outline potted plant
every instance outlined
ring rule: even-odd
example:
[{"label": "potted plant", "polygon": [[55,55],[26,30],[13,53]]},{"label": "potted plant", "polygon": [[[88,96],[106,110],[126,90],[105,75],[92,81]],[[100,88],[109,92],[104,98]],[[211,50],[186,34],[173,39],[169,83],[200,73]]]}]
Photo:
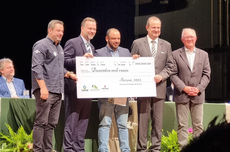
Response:
[{"label": "potted plant", "polygon": [[0,133],[0,140],[1,138],[0,145],[0,152],[32,152],[33,144],[32,132],[28,135],[25,131],[23,127],[24,126],[20,126],[17,132],[14,132],[11,127],[7,124],[5,124],[9,132],[9,134],[6,134]]},{"label": "potted plant", "polygon": [[[180,152],[180,150],[177,136],[177,132],[174,130],[173,129],[171,133],[167,131],[168,136],[167,134],[167,136],[163,135],[162,134],[161,148],[161,152]],[[188,130],[188,142],[189,142],[193,139],[192,135],[193,131],[194,130],[190,127]]]},{"label": "potted plant", "polygon": [[161,152],[179,152],[180,150],[177,136],[177,132],[174,130],[173,129],[171,133],[167,131],[168,136],[162,135],[161,148]]}]

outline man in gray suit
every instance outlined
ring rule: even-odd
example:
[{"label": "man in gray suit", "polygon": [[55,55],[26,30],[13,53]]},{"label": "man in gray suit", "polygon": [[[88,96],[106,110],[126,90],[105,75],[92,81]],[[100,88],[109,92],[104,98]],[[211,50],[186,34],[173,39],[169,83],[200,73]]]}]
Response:
[{"label": "man in gray suit", "polygon": [[188,127],[189,111],[191,114],[192,123],[193,129],[193,136],[195,137],[200,135],[203,131],[203,104],[205,101],[205,90],[210,81],[210,72],[211,74],[209,59],[208,54],[204,51],[195,47],[196,41],[197,39],[195,30],[188,28],[183,29],[181,39],[184,45],[185,46],[177,50],[173,51],[173,57],[175,61],[175,73],[170,78],[175,87],[174,92],[174,99],[176,103],[177,116],[178,128],[178,141],[181,148],[187,144],[188,140]]},{"label": "man in gray suit", "polygon": [[[117,99],[111,98],[104,98],[98,100],[100,113],[99,111],[99,120],[100,122],[98,132],[98,139],[99,147],[98,151],[101,152],[109,152],[108,148],[109,134],[112,121],[112,117],[114,113],[115,114],[116,124],[117,122],[118,133],[120,148],[122,152],[128,152],[130,151],[129,144],[129,140],[127,124],[128,116],[129,104],[126,97],[125,99],[124,99],[126,103],[126,106],[116,105],[112,102]],[[120,43],[120,33],[117,29],[113,28],[112,28],[107,31],[106,36],[107,45],[104,47],[95,51],[95,56],[102,57],[130,57],[132,56],[129,50],[125,48],[121,47],[119,47]]]},{"label": "man in gray suit", "polygon": [[139,55],[141,57],[153,57],[155,60],[155,75],[154,79],[156,83],[156,87],[157,95],[156,97],[145,97],[137,98],[138,110],[138,135],[137,152],[147,152],[147,142],[148,122],[150,118],[151,113],[152,125],[152,132],[151,134],[152,146],[148,149],[152,152],[159,152],[161,148],[162,121],[163,117],[163,109],[166,93],[166,79],[170,76],[173,69],[173,62],[171,44],[164,40],[159,38],[161,31],[161,22],[159,18],[153,16],[148,19],[146,26],[146,29],[148,33],[147,37],[140,38],[134,41],[132,45],[132,52],[133,56]]},{"label": "man in gray suit", "polygon": [[[76,84],[73,80],[65,79],[65,85],[64,89],[65,94],[64,98],[65,112],[65,125],[64,132],[63,147],[65,152],[84,152],[84,140],[87,129],[89,119],[90,115],[91,105],[91,99],[78,99],[76,94],[77,92],[76,88]],[[81,26],[81,34],[77,38],[73,38],[67,41],[64,48],[64,55],[65,59],[64,64],[65,68],[76,73],[75,56],[93,57],[94,52],[95,50],[93,46],[89,41],[95,36],[96,32],[96,22],[93,18],[87,17],[82,21]]]}]

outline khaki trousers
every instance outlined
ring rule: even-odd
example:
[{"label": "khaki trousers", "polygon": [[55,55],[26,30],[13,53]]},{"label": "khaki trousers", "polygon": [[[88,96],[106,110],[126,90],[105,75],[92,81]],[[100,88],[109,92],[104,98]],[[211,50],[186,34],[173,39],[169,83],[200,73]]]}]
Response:
[{"label": "khaki trousers", "polygon": [[180,145],[180,148],[183,148],[188,142],[188,130],[189,112],[191,115],[192,124],[193,132],[193,137],[199,136],[203,131],[203,104],[195,104],[190,101],[187,103],[176,103],[177,120],[178,124],[178,141]]}]

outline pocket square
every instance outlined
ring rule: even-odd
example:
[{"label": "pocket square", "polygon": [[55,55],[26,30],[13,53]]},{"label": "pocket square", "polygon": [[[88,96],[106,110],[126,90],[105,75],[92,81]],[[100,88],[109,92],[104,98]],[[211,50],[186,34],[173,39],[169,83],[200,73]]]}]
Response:
[{"label": "pocket square", "polygon": [[161,52],[163,54],[167,54],[165,52]]}]

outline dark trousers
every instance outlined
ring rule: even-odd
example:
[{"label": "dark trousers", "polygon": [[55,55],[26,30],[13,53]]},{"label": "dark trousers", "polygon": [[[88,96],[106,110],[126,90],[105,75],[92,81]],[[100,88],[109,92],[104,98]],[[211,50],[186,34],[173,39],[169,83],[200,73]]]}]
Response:
[{"label": "dark trousers", "polygon": [[40,89],[36,89],[38,90],[35,90],[33,94],[34,94],[36,101],[36,117],[34,122],[33,131],[33,151],[36,152],[51,152],[53,148],[52,144],[53,130],[56,126],[57,125],[60,111],[61,103],[61,99],[62,95],[60,94],[49,93],[49,96],[47,100],[44,100],[40,98]]},{"label": "dark trousers", "polygon": [[152,146],[148,148],[150,149],[148,151],[155,152],[160,152],[161,146],[162,125],[163,121],[163,113],[164,101],[166,100],[154,98],[138,98],[137,102],[138,106],[138,135],[137,148],[137,152],[147,152],[147,144],[148,125],[150,117],[151,117],[152,121],[151,127],[152,126],[151,134]]},{"label": "dark trousers", "polygon": [[[68,91],[70,92],[66,93],[65,94],[65,98],[64,102],[65,106],[65,120],[64,137],[63,144],[64,152],[85,152],[84,147],[84,140],[89,120],[91,107],[91,99],[77,99],[76,92],[76,87],[73,86],[77,86],[75,82],[70,80],[65,80],[65,92]],[[68,90],[71,89],[70,87],[71,85],[74,89],[73,90]]]}]

